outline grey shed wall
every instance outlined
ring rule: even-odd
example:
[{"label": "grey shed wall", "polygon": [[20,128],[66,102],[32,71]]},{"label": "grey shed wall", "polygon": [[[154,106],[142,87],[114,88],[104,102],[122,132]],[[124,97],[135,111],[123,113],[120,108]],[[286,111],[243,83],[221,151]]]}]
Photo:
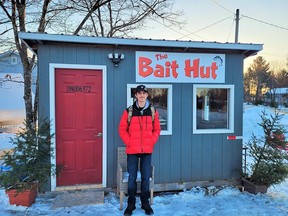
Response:
[{"label": "grey shed wall", "polygon": [[[188,83],[172,83],[173,88],[172,101],[173,108],[172,119],[173,117],[172,135],[161,135],[159,140],[155,147],[153,158],[153,164],[155,167],[155,183],[157,184],[223,180],[240,179],[242,170],[242,140],[227,140],[227,136],[232,134],[192,134],[193,110],[192,101],[193,95],[193,84]],[[107,143],[107,187],[116,187],[117,147],[123,145],[118,134],[118,124],[122,113],[126,107],[126,84],[135,84],[135,51],[162,51],[177,52],[172,50],[161,49],[146,50],[135,47],[122,48],[121,53],[125,54],[125,59],[120,63],[118,67],[114,67],[110,59],[108,59],[108,53],[115,51],[114,47],[106,47],[65,44],[58,45],[39,45],[38,49],[39,90],[39,114],[45,116],[49,116],[49,63],[107,65]],[[240,54],[229,54],[228,50],[226,54],[225,77],[225,84],[233,84],[235,87],[235,117],[234,135],[242,135],[243,93],[243,62],[244,56]],[[205,53],[209,53],[208,49]]]}]

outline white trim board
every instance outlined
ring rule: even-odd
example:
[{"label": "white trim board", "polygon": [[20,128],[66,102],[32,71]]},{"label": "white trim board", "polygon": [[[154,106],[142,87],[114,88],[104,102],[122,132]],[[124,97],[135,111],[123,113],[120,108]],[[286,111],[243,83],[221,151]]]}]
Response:
[{"label": "white trim board", "polygon": [[[56,130],[55,123],[55,69],[58,68],[85,69],[102,70],[102,94],[103,114],[102,112],[103,118],[103,137],[102,166],[102,187],[106,187],[107,181],[107,177],[106,179],[107,173],[107,83],[107,70],[105,65],[93,65],[71,64],[63,64],[49,63],[49,85],[50,93],[49,91],[50,108],[51,134],[55,134],[54,136],[51,141],[51,147],[54,149],[52,157],[50,159],[52,164],[56,165],[56,137],[55,130]],[[51,175],[51,191],[55,191],[57,183],[56,182],[56,176]]]},{"label": "white trim board", "polygon": [[[197,84],[193,85],[193,134],[213,134],[230,133],[234,133],[234,111],[235,113],[234,106],[234,101],[235,97],[234,90],[234,85],[223,84],[219,85],[207,84]],[[218,89],[216,88],[223,89],[227,89],[229,90],[229,94],[227,99],[228,101],[228,128],[226,129],[197,129],[196,125],[197,121],[196,113],[197,111],[197,101],[196,97],[197,93],[197,88],[205,88]]]},{"label": "white trim board", "polygon": [[[167,108],[168,112],[167,114],[168,126],[167,130],[161,130],[160,135],[172,135],[172,111],[173,113],[172,104],[172,92],[173,88],[171,84],[143,84],[148,88],[167,88],[168,90],[168,97]],[[126,95],[127,101],[127,107],[128,107],[133,104],[131,104],[131,99],[130,95],[131,91],[131,88],[136,88],[136,87],[141,84],[127,84],[127,92],[126,90],[127,96]]]}]

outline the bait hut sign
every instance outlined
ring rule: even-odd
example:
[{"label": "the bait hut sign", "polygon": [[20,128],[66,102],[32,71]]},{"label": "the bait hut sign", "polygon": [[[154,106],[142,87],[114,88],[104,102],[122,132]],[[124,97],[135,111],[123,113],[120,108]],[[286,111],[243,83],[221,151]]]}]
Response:
[{"label": "the bait hut sign", "polygon": [[220,54],[182,53],[160,52],[136,52],[136,82],[163,82],[176,83],[174,82],[183,83],[225,83],[225,54]]}]

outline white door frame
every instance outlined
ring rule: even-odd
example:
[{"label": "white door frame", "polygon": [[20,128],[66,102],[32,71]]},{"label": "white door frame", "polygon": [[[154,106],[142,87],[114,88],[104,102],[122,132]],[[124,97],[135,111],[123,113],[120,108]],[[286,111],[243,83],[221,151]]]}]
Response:
[{"label": "white door frame", "polygon": [[[56,136],[57,136],[56,132],[55,117],[56,113],[55,100],[55,69],[61,68],[80,69],[87,69],[102,70],[102,102],[103,106],[102,110],[103,122],[102,120],[103,136],[102,165],[102,187],[106,187],[107,181],[106,174],[107,176],[107,111],[106,113],[107,107],[107,85],[106,87],[107,79],[107,70],[105,65],[94,65],[72,64],[65,64],[49,63],[49,85],[50,93],[49,91],[50,98],[49,96],[50,104],[50,110],[51,134],[56,134],[51,140],[51,146],[54,150],[51,156],[50,160],[52,164],[56,166]],[[51,191],[55,191],[57,184],[57,180],[55,175],[51,175]]]}]

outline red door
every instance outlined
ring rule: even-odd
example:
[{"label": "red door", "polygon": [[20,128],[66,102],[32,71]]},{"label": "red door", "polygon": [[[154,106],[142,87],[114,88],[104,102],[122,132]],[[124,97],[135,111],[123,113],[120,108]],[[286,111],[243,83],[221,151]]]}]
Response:
[{"label": "red door", "polygon": [[74,69],[55,69],[55,82],[56,112],[55,116],[56,128],[56,164],[60,165],[64,168],[57,178],[57,186],[66,186],[80,184],[102,184],[102,94],[102,70]]}]

